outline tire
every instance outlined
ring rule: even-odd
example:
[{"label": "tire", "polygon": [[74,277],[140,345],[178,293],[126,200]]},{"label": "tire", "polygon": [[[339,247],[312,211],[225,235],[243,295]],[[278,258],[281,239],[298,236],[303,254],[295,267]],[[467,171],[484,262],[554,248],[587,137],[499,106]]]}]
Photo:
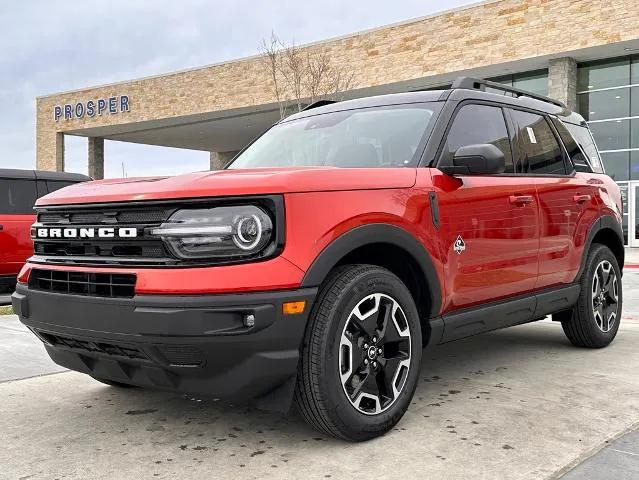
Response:
[{"label": "tire", "polygon": [[295,402],[301,414],[309,424],[322,433],[349,441],[364,441],[384,434],[397,424],[409,406],[418,382],[422,350],[421,329],[416,305],[409,291],[399,278],[386,269],[370,265],[349,265],[335,270],[323,284],[310,316],[303,343],[295,393]]},{"label": "tire", "polygon": [[[615,256],[607,246],[594,243],[587,255],[586,267],[580,279],[581,291],[576,305],[572,310],[555,315],[555,318],[561,321],[564,332],[574,346],[589,348],[601,348],[610,344],[618,332],[621,316],[623,299],[621,271]],[[604,289],[599,288],[603,285]]]},{"label": "tire", "polygon": [[127,389],[132,388],[137,388],[137,386],[125,383],[94,377],[91,377],[95,380],[106,385],[112,386],[115,387]]}]

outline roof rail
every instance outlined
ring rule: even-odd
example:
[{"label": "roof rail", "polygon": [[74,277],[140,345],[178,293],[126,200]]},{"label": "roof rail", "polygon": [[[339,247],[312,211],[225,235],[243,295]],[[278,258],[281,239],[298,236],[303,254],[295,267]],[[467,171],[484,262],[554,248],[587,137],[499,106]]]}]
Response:
[{"label": "roof rail", "polygon": [[325,99],[323,99],[311,103],[304,107],[301,111],[304,111],[320,107],[331,104],[337,103],[337,101]]},{"label": "roof rail", "polygon": [[506,93],[511,93],[516,98],[524,96],[556,105],[562,108],[567,108],[563,102],[549,97],[533,93],[525,90],[486,80],[469,77],[458,77],[453,83],[451,89],[465,89],[485,91],[487,87],[505,92]]}]

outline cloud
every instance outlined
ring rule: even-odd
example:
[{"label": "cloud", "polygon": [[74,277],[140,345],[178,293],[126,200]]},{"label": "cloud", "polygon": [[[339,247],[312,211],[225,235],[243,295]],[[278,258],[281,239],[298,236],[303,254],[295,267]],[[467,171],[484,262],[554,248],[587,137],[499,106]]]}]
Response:
[{"label": "cloud", "polygon": [[[306,2],[298,0],[246,0],[224,1],[184,0],[179,2],[167,0],[104,0],[100,1],[66,0],[37,0],[26,2],[2,2],[0,9],[0,43],[4,47],[0,59],[0,105],[3,110],[0,116],[0,168],[35,168],[35,96],[199,66],[255,54],[259,41],[273,30],[284,39],[305,43],[399,21],[470,3],[466,0],[447,0],[438,2],[369,0]],[[129,176],[164,172],[171,174],[208,168],[208,153],[108,142],[105,148],[107,176],[120,176],[123,161]],[[86,144],[80,138],[67,141],[67,165],[69,170],[86,172]]]}]

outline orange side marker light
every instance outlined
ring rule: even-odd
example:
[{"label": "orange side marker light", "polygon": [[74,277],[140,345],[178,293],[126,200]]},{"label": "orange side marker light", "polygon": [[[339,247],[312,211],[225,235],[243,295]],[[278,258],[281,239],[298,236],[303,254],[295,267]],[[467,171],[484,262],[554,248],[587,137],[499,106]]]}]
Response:
[{"label": "orange side marker light", "polygon": [[306,305],[306,301],[296,301],[294,302],[285,302],[282,306],[283,314],[286,315],[300,314],[303,313]]}]

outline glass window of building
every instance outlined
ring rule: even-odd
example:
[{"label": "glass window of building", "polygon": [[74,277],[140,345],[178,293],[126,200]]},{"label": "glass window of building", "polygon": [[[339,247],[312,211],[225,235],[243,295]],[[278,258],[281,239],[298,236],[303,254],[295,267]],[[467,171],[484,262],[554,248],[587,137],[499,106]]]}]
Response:
[{"label": "glass window of building", "polygon": [[630,180],[639,180],[639,151],[631,151],[630,154]]},{"label": "glass window of building", "polygon": [[623,58],[621,59],[615,59],[611,61],[599,62],[584,65],[579,67],[578,72],[578,91],[584,91],[628,85],[630,80],[631,64],[630,58]]},{"label": "glass window of building", "polygon": [[512,86],[518,88],[529,91],[536,94],[547,96],[548,94],[548,73],[546,69],[542,71],[519,74],[513,75],[513,82]]},{"label": "glass window of building", "polygon": [[616,181],[625,181],[629,180],[630,174],[630,152],[609,152],[607,153],[602,153],[601,155],[604,165],[606,173],[607,174]]},{"label": "glass window of building", "polygon": [[529,91],[536,94],[544,95],[548,94],[548,70],[538,70],[540,71],[527,72],[490,78],[489,80],[509,86]]},{"label": "glass window of building", "polygon": [[635,56],[601,61],[580,65],[578,69],[578,111],[587,121],[597,144],[607,173],[617,181],[639,180],[639,57]]}]

